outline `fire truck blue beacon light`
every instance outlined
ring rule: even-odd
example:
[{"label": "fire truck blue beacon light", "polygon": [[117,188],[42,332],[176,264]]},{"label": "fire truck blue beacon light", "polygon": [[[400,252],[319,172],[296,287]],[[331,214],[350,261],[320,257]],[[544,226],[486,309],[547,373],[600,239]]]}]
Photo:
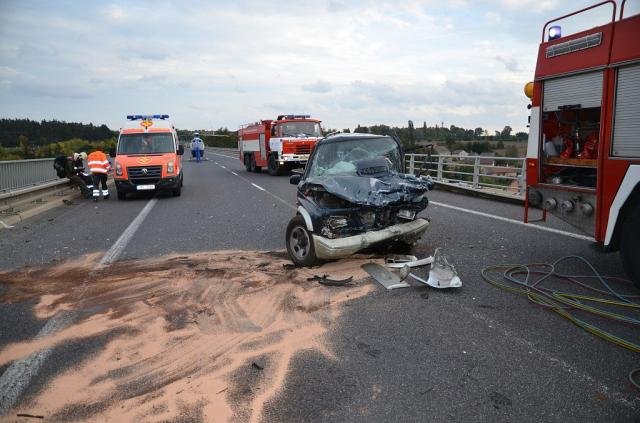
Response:
[{"label": "fire truck blue beacon light", "polygon": [[548,35],[548,39],[551,40],[557,39],[561,37],[561,27],[556,25],[557,26],[552,26],[549,28]]}]

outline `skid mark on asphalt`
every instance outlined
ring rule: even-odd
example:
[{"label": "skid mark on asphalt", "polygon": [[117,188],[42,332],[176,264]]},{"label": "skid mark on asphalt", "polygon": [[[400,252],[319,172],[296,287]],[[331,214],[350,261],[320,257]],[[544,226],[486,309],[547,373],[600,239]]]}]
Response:
[{"label": "skid mark on asphalt", "polygon": [[[361,282],[366,277],[360,266],[369,259],[362,257],[333,263],[311,270],[290,268],[284,252],[218,251],[184,256],[168,256],[145,260],[114,263],[89,285],[82,300],[75,295],[79,284],[72,276],[92,271],[94,262],[73,265],[45,266],[0,275],[0,282],[7,285],[2,301],[40,300],[34,308],[36,316],[60,315],[61,311],[80,312],[67,328],[29,341],[10,344],[0,352],[0,366],[72,341],[77,342],[111,333],[118,333],[90,358],[47,382],[47,388],[25,404],[25,410],[44,410],[51,421],[75,420],[90,421],[135,421],[141,416],[151,416],[158,421],[175,420],[184,406],[191,409],[201,406],[205,421],[231,420],[239,416],[247,416],[244,420],[259,421],[264,404],[280,391],[285,381],[291,361],[300,350],[313,349],[331,357],[322,339],[341,312],[343,303],[365,295],[375,288],[372,284]],[[338,290],[306,280],[317,271],[339,279],[351,275],[360,282]],[[246,376],[236,381],[238,373]]]},{"label": "skid mark on asphalt", "polygon": [[[47,358],[51,355],[54,349],[45,347],[34,352],[13,362],[0,377],[0,416],[12,407],[38,374]],[[89,270],[79,274],[87,275],[74,294],[78,300],[82,301],[89,284],[94,282],[93,278],[100,269],[107,265],[116,261],[157,201],[154,197],[146,205],[102,258],[99,263]],[[36,339],[46,338],[68,327],[77,317],[64,309],[50,319],[36,336]],[[77,279],[77,273],[72,279]]]}]

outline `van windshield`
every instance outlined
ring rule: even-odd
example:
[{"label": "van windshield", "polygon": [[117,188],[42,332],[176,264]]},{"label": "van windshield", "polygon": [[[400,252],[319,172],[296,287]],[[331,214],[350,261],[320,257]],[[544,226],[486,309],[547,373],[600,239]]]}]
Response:
[{"label": "van windshield", "polygon": [[141,133],[137,134],[122,134],[119,139],[117,153],[125,155],[132,154],[175,153],[176,151],[173,137],[171,133]]}]

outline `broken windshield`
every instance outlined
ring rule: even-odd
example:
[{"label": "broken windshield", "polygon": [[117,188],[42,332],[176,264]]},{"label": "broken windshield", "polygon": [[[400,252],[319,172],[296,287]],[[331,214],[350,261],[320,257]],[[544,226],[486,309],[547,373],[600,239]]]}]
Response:
[{"label": "broken windshield", "polygon": [[357,171],[356,162],[362,160],[383,157],[387,159],[391,171],[400,172],[402,168],[399,148],[396,142],[392,138],[386,137],[374,138],[357,139],[345,141],[328,143],[318,145],[314,160],[312,161],[309,173],[309,177],[318,177],[327,176],[346,175],[357,176]]}]

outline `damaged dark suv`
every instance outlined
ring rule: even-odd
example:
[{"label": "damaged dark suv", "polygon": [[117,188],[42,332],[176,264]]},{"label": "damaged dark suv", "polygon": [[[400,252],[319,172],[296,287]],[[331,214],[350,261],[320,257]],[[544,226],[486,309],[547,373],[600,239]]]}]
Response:
[{"label": "damaged dark suv", "polygon": [[429,223],[426,219],[416,218],[417,214],[427,207],[428,201],[426,194],[433,186],[431,179],[404,174],[404,160],[400,144],[391,137],[366,134],[338,134],[321,140],[316,146],[302,175],[291,175],[290,182],[297,185],[298,214],[289,222],[286,232],[286,248],[293,262],[299,266],[312,266],[322,259],[334,259],[348,256],[372,245],[394,242],[412,245],[427,228]]}]

